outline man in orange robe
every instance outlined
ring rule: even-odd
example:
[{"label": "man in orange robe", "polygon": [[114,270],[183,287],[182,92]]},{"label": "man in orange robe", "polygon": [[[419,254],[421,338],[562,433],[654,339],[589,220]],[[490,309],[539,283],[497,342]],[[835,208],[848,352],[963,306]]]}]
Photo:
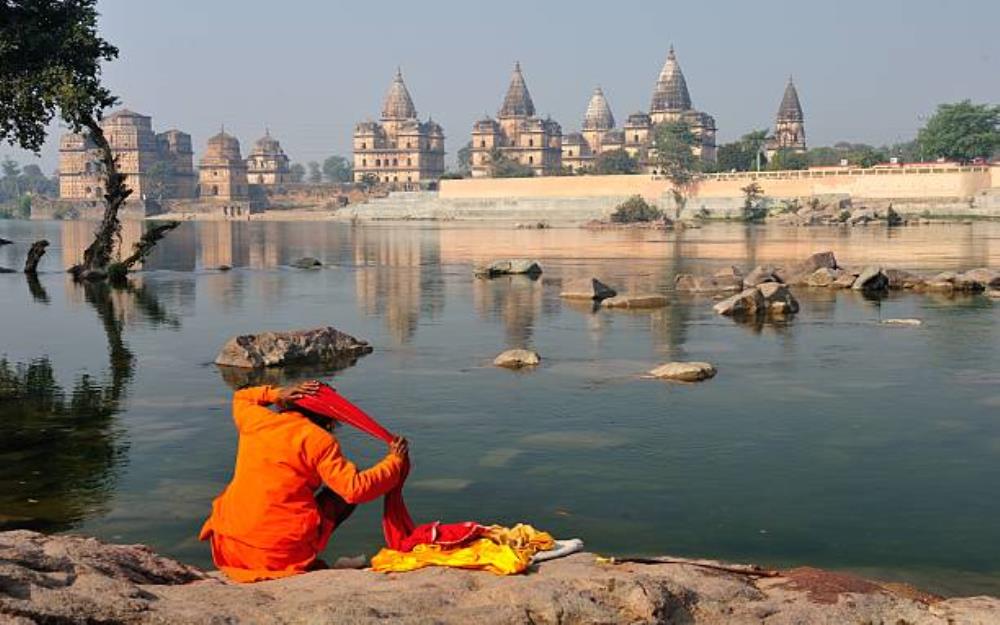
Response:
[{"label": "man in orange robe", "polygon": [[[385,458],[367,470],[360,471],[342,455],[337,439],[315,419],[292,407],[295,400],[318,392],[321,383],[312,380],[285,390],[268,386],[247,388],[234,393],[233,411],[239,442],[233,479],[220,496],[214,500],[212,512],[198,538],[211,541],[212,557],[217,567],[235,581],[248,582],[289,576],[324,566],[318,556],[325,548],[332,532],[350,515],[356,505],[379,498],[399,483],[408,452],[408,442],[400,436],[394,439]],[[275,403],[279,413],[266,407]]]}]

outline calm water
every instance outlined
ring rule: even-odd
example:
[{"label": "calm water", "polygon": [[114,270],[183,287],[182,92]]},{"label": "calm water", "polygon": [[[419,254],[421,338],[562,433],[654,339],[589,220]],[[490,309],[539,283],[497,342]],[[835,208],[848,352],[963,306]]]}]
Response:
[{"label": "calm water", "polygon": [[[758,229],[721,225],[680,233],[492,229],[462,226],[360,226],[326,223],[185,224],[164,242],[129,290],[75,286],[62,273],[89,241],[89,224],[0,222],[0,235],[20,242],[0,249],[0,266],[19,267],[29,241],[44,236],[53,242],[36,284],[19,275],[0,275],[0,526],[80,531],[114,541],[144,542],[179,558],[208,565],[208,550],[194,538],[213,498],[229,478],[236,442],[228,407],[231,388],[210,361],[227,337],[236,333],[330,324],[372,342],[377,350],[347,370],[319,374],[410,440],[415,466],[406,490],[415,518],[535,524],[560,536],[581,536],[592,550],[607,553],[672,553],[785,565],[805,563],[906,580],[947,593],[1000,592],[1000,306],[983,297],[953,298],[896,294],[878,303],[851,293],[798,289],[803,311],[788,324],[749,327],[714,315],[710,298],[671,295],[671,306],[656,312],[593,311],[559,301],[560,280],[595,275],[624,290],[668,292],[675,273],[801,258],[814,250],[833,249],[844,263],[875,261],[921,271],[1000,265],[1000,224],[933,226],[899,230]],[[379,505],[371,505],[335,535],[334,554],[373,553],[380,543]],[[718,377],[700,385],[672,385],[637,377],[670,358],[708,360],[718,365]],[[541,279],[473,280],[473,262],[507,256],[537,256],[546,270]],[[505,347],[537,348],[544,364],[528,374],[497,370],[489,361]],[[347,451],[363,464],[383,454],[382,445],[342,429]],[[322,258],[326,268],[299,272],[283,265],[305,254]],[[880,327],[879,317],[920,317],[922,328]],[[138,236],[142,224],[126,224],[126,243]]]}]

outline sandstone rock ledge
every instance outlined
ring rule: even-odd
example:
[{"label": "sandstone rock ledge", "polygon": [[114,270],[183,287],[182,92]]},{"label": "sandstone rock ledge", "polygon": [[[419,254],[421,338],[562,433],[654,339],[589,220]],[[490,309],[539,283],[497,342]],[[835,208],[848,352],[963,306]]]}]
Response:
[{"label": "sandstone rock ledge", "polygon": [[589,553],[541,564],[531,574],[503,578],[484,573],[435,568],[393,576],[354,570],[321,571],[287,579],[250,585],[227,584],[214,576],[155,554],[143,546],[119,546],[74,536],[49,536],[27,531],[0,532],[0,620],[1,624],[60,623],[260,623],[264,624],[367,623],[585,624],[602,623],[789,624],[906,623],[911,625],[1000,623],[1000,599],[979,597],[943,600],[912,589],[809,568],[792,569],[772,578],[757,578],[684,564],[601,564]]}]

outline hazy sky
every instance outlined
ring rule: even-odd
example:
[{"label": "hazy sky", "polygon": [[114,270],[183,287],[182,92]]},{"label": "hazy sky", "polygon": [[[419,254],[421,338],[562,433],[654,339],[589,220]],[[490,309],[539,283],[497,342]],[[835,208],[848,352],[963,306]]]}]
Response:
[{"label": "hazy sky", "polygon": [[[695,107],[716,116],[720,143],[772,123],[788,76],[794,75],[804,109],[808,144],[821,145],[846,140],[879,144],[909,139],[938,103],[968,98],[978,102],[1000,103],[1000,0],[829,0],[825,2],[776,0],[567,2],[546,0],[337,2],[314,0],[105,0],[99,3],[102,35],[120,48],[120,58],[106,67],[105,81],[129,108],[152,116],[156,131],[177,127],[193,135],[196,156],[222,123],[241,140],[244,155],[268,125],[293,161],[321,160],[331,154],[349,154],[353,124],[376,116],[395,68],[400,65],[421,118],[431,115],[445,127],[449,164],[467,139],[474,120],[499,108],[515,59],[520,61],[539,115],[555,117],[566,132],[578,129],[592,88],[601,84],[619,123],[631,112],[647,109],[655,80],[671,43],[675,46]],[[56,169],[58,128],[41,155],[45,171]],[[31,156],[3,145],[0,151],[26,162]]]}]

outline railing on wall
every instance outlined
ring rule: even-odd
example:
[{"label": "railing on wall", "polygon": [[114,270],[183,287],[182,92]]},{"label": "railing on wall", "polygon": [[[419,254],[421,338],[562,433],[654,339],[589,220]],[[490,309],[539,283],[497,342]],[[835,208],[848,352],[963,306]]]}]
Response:
[{"label": "railing on wall", "polygon": [[991,169],[990,165],[957,166],[930,165],[925,166],[854,168],[839,168],[807,170],[792,170],[749,172],[730,172],[705,174],[703,179],[712,180],[729,181],[764,179],[781,180],[849,176],[908,175],[915,175],[957,173],[989,173]]}]

